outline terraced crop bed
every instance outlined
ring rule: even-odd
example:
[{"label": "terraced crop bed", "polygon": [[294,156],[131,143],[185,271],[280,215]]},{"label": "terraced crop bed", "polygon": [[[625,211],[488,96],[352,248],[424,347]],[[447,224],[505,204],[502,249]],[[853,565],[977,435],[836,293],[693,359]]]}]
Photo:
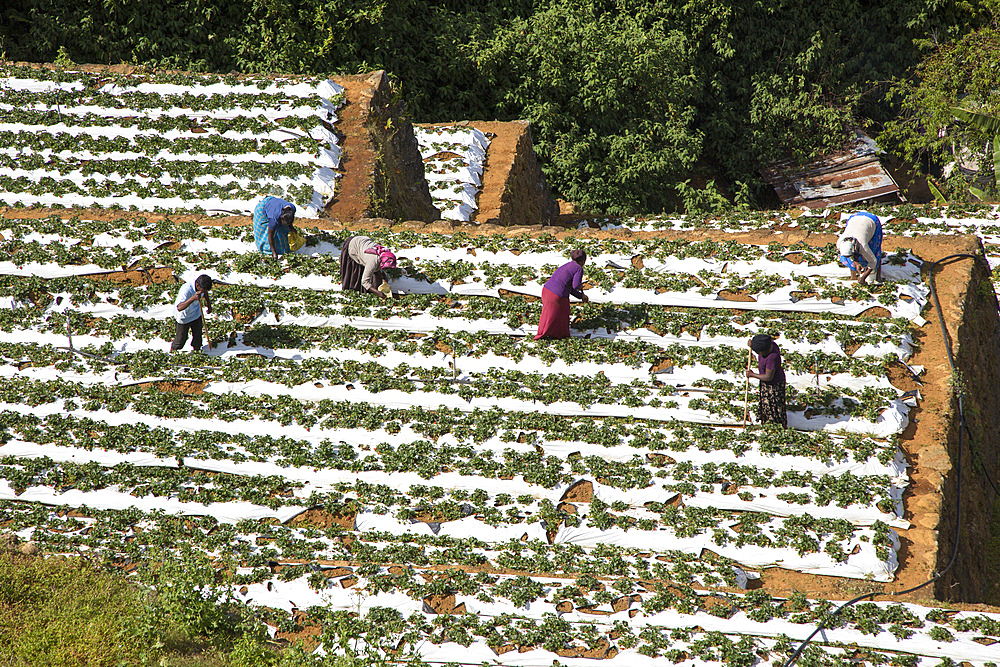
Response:
[{"label": "terraced crop bed", "polygon": [[331,80],[195,75],[125,75],[55,70],[9,65],[0,67],[0,202],[10,205],[74,206],[174,211],[249,213],[263,194],[282,196],[298,205],[300,216],[315,217],[333,196],[340,165],[340,150],[336,133],[337,109],[344,103],[343,88]]},{"label": "terraced crop bed", "polygon": [[448,220],[469,221],[474,211],[478,210],[477,198],[482,189],[484,167],[490,140],[484,133],[472,127],[462,126],[416,126],[414,132],[424,164],[425,175],[435,207],[440,211],[443,218]]},{"label": "terraced crop bed", "polygon": [[[993,283],[1000,295],[1000,208],[996,204],[980,203],[976,204],[954,204],[943,206],[906,204],[899,206],[874,205],[867,208],[879,216],[886,234],[898,237],[975,235],[982,241],[992,272]],[[828,209],[808,212],[796,211],[794,216],[765,211],[703,219],[663,216],[598,221],[581,223],[605,229],[626,228],[633,230],[719,229],[736,232],[757,229],[797,230],[837,234],[842,232],[845,221],[855,210]]]},{"label": "terraced crop bed", "polygon": [[[597,657],[637,664],[781,664],[833,606],[827,601],[773,598],[755,582],[769,568],[888,583],[895,575],[908,467],[895,439],[906,426],[912,398],[886,381],[886,369],[907,363],[927,293],[913,254],[891,253],[882,284],[869,289],[847,282],[831,248],[674,241],[375,233],[401,257],[392,285],[403,297],[386,303],[338,289],[336,256],[347,232],[313,231],[304,249],[277,264],[253,252],[249,227],[206,227],[129,215],[102,221],[61,216],[31,221],[9,213],[0,226],[0,373],[0,525],[52,553],[83,553],[130,571],[151,562],[178,563],[209,595],[249,604],[276,635],[339,651],[338,637],[364,639],[362,647],[401,660],[416,654],[429,663],[588,664]],[[996,659],[1000,616],[868,602],[850,609],[806,651],[810,665],[984,663]],[[762,330],[778,336],[789,377],[789,431],[743,423],[747,338]],[[533,341],[542,283],[573,247],[586,247],[589,304],[573,306],[572,340]],[[176,281],[206,272],[218,279],[205,354],[168,354]]]}]

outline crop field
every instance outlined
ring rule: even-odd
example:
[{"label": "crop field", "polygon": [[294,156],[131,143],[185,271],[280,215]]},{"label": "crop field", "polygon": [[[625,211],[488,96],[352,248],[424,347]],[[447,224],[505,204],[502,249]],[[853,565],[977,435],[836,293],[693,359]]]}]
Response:
[{"label": "crop field", "polygon": [[[1000,295],[1000,208],[995,204],[984,203],[968,205],[954,204],[947,206],[905,204],[901,206],[874,205],[868,209],[878,214],[886,234],[901,237],[975,235],[982,241],[991,270],[993,283]],[[797,230],[838,234],[843,230],[844,221],[852,211],[828,210],[798,213],[793,216],[769,212],[747,213],[703,219],[684,217],[659,216],[580,223],[606,229],[627,228],[631,230],[677,230],[699,228],[713,228],[735,232],[757,229]]]},{"label": "crop field", "polygon": [[342,153],[336,133],[337,109],[344,103],[343,88],[331,80],[299,77],[293,79],[168,74],[150,75],[74,72],[8,65],[0,68],[0,201],[8,205],[78,206],[154,210],[220,211],[248,214],[262,194],[282,196],[298,205],[300,216],[315,217],[333,195]]},{"label": "crop field", "polygon": [[473,211],[478,209],[477,197],[482,189],[483,170],[490,141],[486,134],[472,127],[458,126],[417,126],[414,131],[424,164],[425,174],[434,204],[446,220],[470,221]]},{"label": "crop field", "polygon": [[[339,290],[337,256],[348,231],[311,230],[304,248],[279,262],[263,262],[247,226],[205,226],[137,214],[29,219],[9,210],[0,221],[0,374],[0,526],[50,553],[82,554],[131,572],[151,562],[175,564],[209,599],[235,599],[251,607],[274,635],[333,652],[350,646],[403,661],[415,655],[428,664],[585,665],[598,658],[629,665],[780,665],[834,606],[825,600],[772,598],[757,582],[769,568],[886,583],[897,573],[908,467],[897,442],[916,398],[888,383],[887,368],[908,368],[927,295],[918,256],[889,247],[884,284],[866,287],[847,281],[831,247],[639,238],[581,238],[373,232],[401,258],[391,284],[403,296],[387,303]],[[879,602],[852,606],[805,651],[811,665],[984,665],[997,661],[1000,615]],[[788,375],[789,430],[743,423],[748,337],[763,331],[776,335]],[[533,341],[542,284],[575,246],[587,249],[587,304],[574,305],[571,340]],[[205,272],[217,279],[204,353],[168,353],[177,283]]]},{"label": "crop field", "polygon": [[[315,217],[335,195],[337,179],[343,175],[336,114],[346,101],[344,88],[331,80],[307,77],[277,78],[167,74],[125,74],[54,70],[10,65],[0,67],[0,108],[5,116],[0,124],[0,203],[17,206],[92,207],[136,210],[250,214],[254,204],[264,193],[283,197],[299,206],[299,217]],[[414,128],[432,200],[445,220],[468,221],[477,207],[489,137],[472,127],[441,125]]]}]

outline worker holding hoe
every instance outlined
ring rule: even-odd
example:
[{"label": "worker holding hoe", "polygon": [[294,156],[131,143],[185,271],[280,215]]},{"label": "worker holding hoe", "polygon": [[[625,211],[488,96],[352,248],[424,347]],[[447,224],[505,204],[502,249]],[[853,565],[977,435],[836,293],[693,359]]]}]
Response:
[{"label": "worker holding hoe", "polygon": [[786,398],[786,381],[779,347],[768,334],[758,334],[748,341],[749,348],[758,356],[758,368],[756,373],[749,369],[749,359],[746,377],[759,379],[759,389],[757,414],[759,422],[763,424],[772,423],[787,427]]},{"label": "worker holding hoe", "polygon": [[382,299],[386,299],[390,296],[397,298],[392,292],[383,271],[397,266],[396,257],[392,251],[378,244],[368,236],[359,235],[349,237],[341,248],[340,261],[340,273],[342,290],[374,294]]},{"label": "worker holding hoe", "polygon": [[256,247],[264,254],[271,254],[272,258],[277,260],[279,255],[291,252],[289,235],[292,231],[296,208],[293,204],[277,197],[266,196],[256,205],[253,216],[253,230]]},{"label": "worker holding hoe", "polygon": [[179,291],[174,303],[176,308],[175,316],[176,324],[176,334],[170,349],[172,353],[183,349],[190,331],[193,350],[200,351],[202,347],[202,337],[204,325],[204,312],[211,313],[211,303],[208,294],[214,284],[211,277],[203,274],[197,277],[195,281],[183,285]]},{"label": "worker holding hoe", "polygon": [[840,236],[838,242],[841,263],[850,269],[852,279],[856,279],[860,283],[864,285],[874,269],[876,281],[881,282],[881,265],[883,230],[878,217],[865,211],[859,211],[848,219],[845,230]]}]

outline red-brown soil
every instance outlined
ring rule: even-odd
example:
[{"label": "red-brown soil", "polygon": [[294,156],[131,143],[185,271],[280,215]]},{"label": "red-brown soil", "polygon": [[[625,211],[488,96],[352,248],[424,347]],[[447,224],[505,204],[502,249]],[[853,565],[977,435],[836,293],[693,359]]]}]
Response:
[{"label": "red-brown soil", "polygon": [[367,134],[364,125],[367,114],[363,112],[358,102],[362,92],[372,87],[370,83],[360,76],[338,78],[337,82],[344,87],[347,103],[337,111],[338,117],[336,128],[341,138],[341,177],[336,185],[334,201],[325,208],[330,217],[340,220],[352,220],[369,216],[371,176],[376,156],[372,146],[367,140]]},{"label": "red-brown soil", "polygon": [[170,380],[168,381],[160,381],[139,383],[137,386],[145,390],[167,392],[179,392],[188,395],[198,395],[204,393],[204,388],[208,382],[188,380]]},{"label": "red-brown soil", "polygon": [[123,284],[142,285],[177,282],[174,276],[172,267],[161,267],[148,270],[137,270],[117,271],[82,275],[81,277],[99,281],[106,281]]},{"label": "red-brown soil", "polygon": [[564,493],[560,499],[561,502],[573,503],[590,502],[593,497],[593,483],[588,480],[579,480],[570,486]]},{"label": "red-brown soil", "polygon": [[291,526],[306,526],[321,529],[326,529],[335,525],[347,530],[353,530],[357,510],[351,510],[345,507],[341,511],[333,512],[318,507],[310,508],[299,514],[286,523]]}]

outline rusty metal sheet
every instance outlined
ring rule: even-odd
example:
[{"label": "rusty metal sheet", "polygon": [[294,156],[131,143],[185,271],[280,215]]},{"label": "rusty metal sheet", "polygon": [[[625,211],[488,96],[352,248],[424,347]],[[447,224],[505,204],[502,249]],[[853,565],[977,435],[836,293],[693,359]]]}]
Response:
[{"label": "rusty metal sheet", "polygon": [[877,201],[891,203],[899,203],[900,197],[898,186],[894,185],[863,191],[846,193],[826,198],[815,199],[802,202],[799,206],[810,209],[823,209],[831,206],[851,204],[862,201]]},{"label": "rusty metal sheet", "polygon": [[760,172],[785,204],[810,208],[823,208],[830,205],[843,204],[894,195],[901,200],[898,186],[880,163],[874,141],[856,129],[851,143],[842,150],[827,154],[805,164],[798,164],[789,160],[778,161],[762,168]]},{"label": "rusty metal sheet", "polygon": [[809,176],[793,182],[794,187],[800,197],[805,200],[839,195],[844,193],[877,189],[894,184],[891,178],[883,169],[879,163],[875,161],[847,170],[840,170],[818,176]]}]

